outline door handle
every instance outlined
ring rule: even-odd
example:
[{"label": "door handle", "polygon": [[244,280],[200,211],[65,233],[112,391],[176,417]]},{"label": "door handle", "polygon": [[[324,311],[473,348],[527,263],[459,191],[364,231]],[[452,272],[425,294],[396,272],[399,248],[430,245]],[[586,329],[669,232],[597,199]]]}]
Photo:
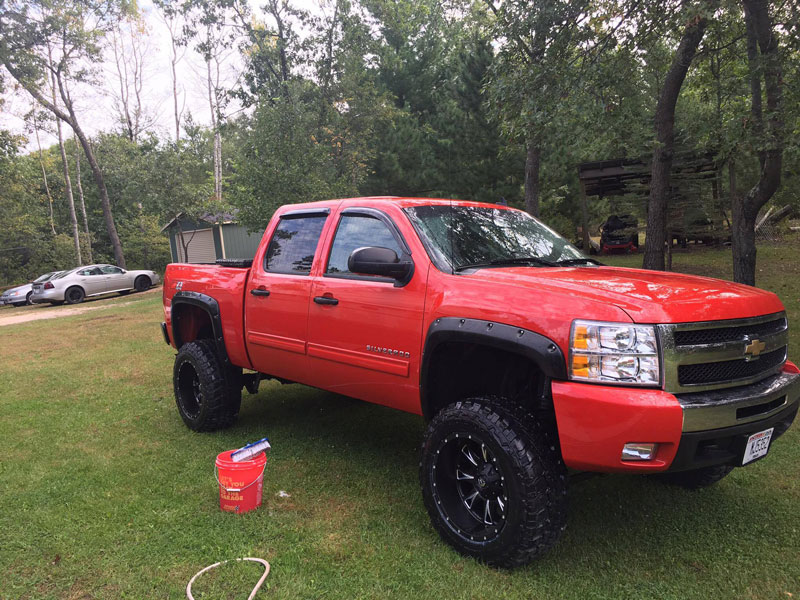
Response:
[{"label": "door handle", "polygon": [[315,303],[323,305],[338,305],[339,300],[335,298],[326,296],[318,296],[313,299]]},{"label": "door handle", "polygon": [[270,291],[265,289],[264,289],[255,288],[251,289],[250,293],[255,296],[268,296],[270,295]]}]

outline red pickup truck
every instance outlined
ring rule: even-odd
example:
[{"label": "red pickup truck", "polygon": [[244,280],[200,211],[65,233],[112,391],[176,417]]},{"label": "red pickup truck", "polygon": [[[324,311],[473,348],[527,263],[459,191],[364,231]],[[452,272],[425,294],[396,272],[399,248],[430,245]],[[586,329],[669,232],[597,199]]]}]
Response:
[{"label": "red pickup truck", "polygon": [[164,337],[176,350],[174,389],[179,413],[189,428],[206,432],[230,425],[238,415],[243,387],[254,393],[261,378],[300,383],[424,416],[428,424],[421,451],[420,478],[424,502],[436,529],[457,551],[506,568],[525,563],[553,546],[566,525],[568,470],[654,474],[674,484],[697,488],[717,482],[734,468],[759,460],[794,421],[800,395],[800,370],[787,360],[788,326],[783,306],[774,294],[751,287],[697,276],[604,266],[587,257],[539,221],[513,208],[465,201],[380,197],[329,201],[281,207],[270,221],[254,259],[211,265],[172,264],[167,267],[164,286]]}]

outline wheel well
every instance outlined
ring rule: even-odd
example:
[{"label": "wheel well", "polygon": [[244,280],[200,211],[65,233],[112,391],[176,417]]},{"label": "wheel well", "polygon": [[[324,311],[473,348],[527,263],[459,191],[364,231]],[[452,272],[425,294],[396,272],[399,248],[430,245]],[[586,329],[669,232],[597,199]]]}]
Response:
[{"label": "wheel well", "polygon": [[479,396],[500,396],[532,412],[544,410],[552,412],[549,379],[531,359],[520,354],[477,343],[461,342],[444,342],[435,348],[422,384],[423,396],[423,414],[429,420],[443,408],[456,401]]},{"label": "wheel well", "polygon": [[179,348],[186,343],[201,339],[214,339],[213,325],[210,314],[202,308],[194,305],[186,304],[179,304],[172,307],[172,329],[175,342],[177,347]]},{"label": "wheel well", "polygon": [[65,297],[68,292],[72,289],[80,289],[84,294],[85,296],[85,291],[83,287],[80,285],[75,284],[77,285],[71,285],[66,288],[65,293]]},{"label": "wheel well", "polygon": [[152,281],[149,276],[142,274],[140,274],[140,275],[136,277],[134,281],[144,278],[145,279],[152,283]]}]

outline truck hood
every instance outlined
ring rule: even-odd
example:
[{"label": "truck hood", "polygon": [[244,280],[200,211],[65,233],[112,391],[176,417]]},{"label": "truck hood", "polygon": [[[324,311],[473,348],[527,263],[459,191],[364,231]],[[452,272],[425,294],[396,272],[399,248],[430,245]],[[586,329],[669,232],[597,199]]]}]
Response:
[{"label": "truck hood", "polygon": [[[601,266],[602,267],[550,268],[524,267],[479,269],[468,276],[494,283],[533,288],[542,292],[560,292],[603,303],[611,303],[625,311],[635,323],[676,323],[753,317],[783,311],[784,307],[775,294],[753,287],[705,277],[675,273]],[[591,315],[576,315],[591,319]]]}]

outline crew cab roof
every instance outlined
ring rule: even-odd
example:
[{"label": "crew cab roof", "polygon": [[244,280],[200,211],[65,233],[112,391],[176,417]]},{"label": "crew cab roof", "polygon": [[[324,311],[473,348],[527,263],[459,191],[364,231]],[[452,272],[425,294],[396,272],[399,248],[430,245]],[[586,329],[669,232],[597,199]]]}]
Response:
[{"label": "crew cab roof", "polygon": [[358,197],[285,205],[279,209],[276,214],[281,214],[301,210],[326,209],[333,210],[340,206],[368,206],[377,207],[389,205],[394,205],[403,208],[418,206],[436,205],[449,206],[477,206],[515,210],[514,208],[503,205],[464,200],[436,198],[388,196],[369,196],[367,197]]}]

